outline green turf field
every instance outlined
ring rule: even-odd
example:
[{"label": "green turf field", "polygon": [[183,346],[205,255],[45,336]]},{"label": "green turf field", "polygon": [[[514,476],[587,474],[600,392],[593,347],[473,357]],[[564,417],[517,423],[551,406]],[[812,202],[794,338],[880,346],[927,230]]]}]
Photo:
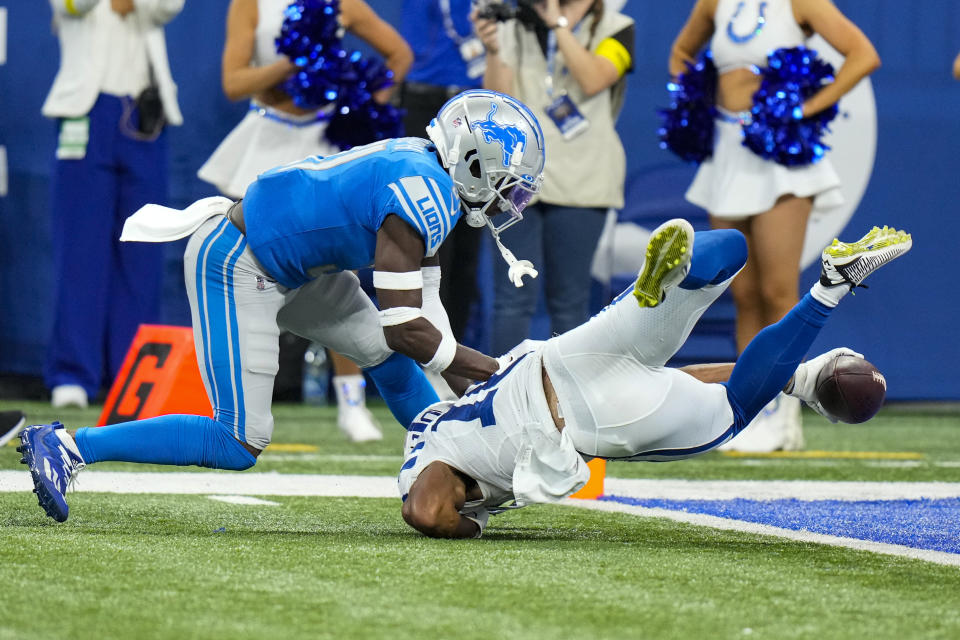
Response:
[{"label": "green turf field", "polygon": [[[960,569],[919,561],[625,515],[557,506],[536,506],[495,517],[483,540],[450,542],[426,539],[406,527],[399,516],[399,499],[267,497],[278,505],[238,505],[215,502],[202,495],[123,495],[84,493],[82,473],[79,492],[70,495],[71,518],[63,525],[44,517],[31,493],[0,493],[0,576],[6,615],[0,621],[0,639],[15,638],[634,638],[960,638]],[[919,413],[888,409],[866,426],[832,425],[812,414],[805,414],[808,450],[910,454],[849,459],[827,456],[812,459],[740,458],[711,454],[695,460],[661,464],[609,464],[610,476],[659,478],[960,481],[960,415],[947,412]],[[255,471],[395,476],[403,433],[382,407],[374,407],[389,436],[381,443],[349,445],[336,429],[333,410],[281,405],[276,410],[275,445],[313,445],[264,454]],[[0,410],[22,407],[36,423],[53,419],[49,405],[3,402]],[[59,417],[70,427],[94,422],[99,411],[62,411]],[[23,469],[12,446],[0,451],[0,469]],[[95,469],[164,471],[140,465],[102,464]]]}]

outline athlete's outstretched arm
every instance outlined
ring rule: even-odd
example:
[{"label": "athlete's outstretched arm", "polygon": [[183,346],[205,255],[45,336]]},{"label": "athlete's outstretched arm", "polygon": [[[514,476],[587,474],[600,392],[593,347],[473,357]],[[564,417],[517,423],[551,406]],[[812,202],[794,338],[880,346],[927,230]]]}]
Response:
[{"label": "athlete's outstretched arm", "polygon": [[[728,381],[731,373],[734,367],[734,363],[719,363],[715,364],[698,364],[681,367],[678,369],[704,383],[718,383]],[[789,382],[784,386],[784,390],[791,388],[793,379],[792,375]]]},{"label": "athlete's outstretched arm", "polygon": [[429,537],[444,538],[475,538],[482,530],[477,522],[458,513],[466,499],[466,484],[461,474],[445,463],[437,461],[428,465],[420,474],[410,489],[408,496],[402,507],[402,518],[412,527]]},{"label": "athlete's outstretched arm", "polygon": [[[439,373],[445,372],[473,380],[486,380],[499,368],[496,360],[467,347],[457,344],[452,335],[447,337],[422,314],[423,300],[421,266],[425,252],[424,240],[415,229],[397,215],[387,215],[377,235],[374,282],[381,311],[381,320],[387,345],[393,350],[408,356]],[[412,281],[420,279],[420,284],[414,285]]]}]

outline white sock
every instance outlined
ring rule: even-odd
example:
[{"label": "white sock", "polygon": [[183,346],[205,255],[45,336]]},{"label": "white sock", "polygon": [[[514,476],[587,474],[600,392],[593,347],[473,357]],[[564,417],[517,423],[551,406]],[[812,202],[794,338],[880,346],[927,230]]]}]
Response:
[{"label": "white sock", "polygon": [[841,299],[850,291],[849,285],[845,284],[836,285],[828,287],[817,281],[810,290],[811,295],[814,299],[828,307],[836,307]]},{"label": "white sock", "polygon": [[75,442],[74,438],[70,436],[66,429],[56,429],[54,432],[62,442],[64,446],[82,460],[82,456]]},{"label": "white sock", "polygon": [[345,376],[333,376],[333,382],[338,402],[338,406],[343,407],[356,406],[365,407],[365,387],[366,383],[363,375],[347,375]]}]

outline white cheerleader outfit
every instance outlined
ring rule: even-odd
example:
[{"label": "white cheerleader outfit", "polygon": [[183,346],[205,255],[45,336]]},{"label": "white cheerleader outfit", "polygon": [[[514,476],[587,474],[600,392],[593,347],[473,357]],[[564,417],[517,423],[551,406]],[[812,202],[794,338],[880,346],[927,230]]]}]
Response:
[{"label": "white cheerleader outfit", "polygon": [[[249,111],[243,119],[225,138],[198,172],[199,178],[216,186],[221,193],[235,199],[241,198],[250,185],[262,171],[312,155],[328,156],[340,151],[323,137],[327,126],[328,109],[302,115],[295,115],[277,110],[252,100]],[[289,0],[258,0],[258,22],[255,34],[255,46],[252,64],[262,67],[280,59],[282,55],[276,52],[275,39],[280,31]]]},{"label": "white cheerleader outfit", "polygon": [[[702,163],[686,195],[687,200],[705,209],[714,217],[734,220],[746,218],[770,210],[781,196],[792,194],[798,197],[814,197],[817,207],[832,207],[843,203],[839,178],[828,158],[823,158],[816,163],[802,166],[786,166],[762,158],[743,145],[742,121],[750,116],[749,112],[735,113],[718,108],[713,155]],[[711,42],[712,55],[719,75],[740,68],[755,68],[765,66],[768,54],[776,49],[803,46],[807,38],[794,18],[791,0],[719,0],[715,21],[716,29]]]}]

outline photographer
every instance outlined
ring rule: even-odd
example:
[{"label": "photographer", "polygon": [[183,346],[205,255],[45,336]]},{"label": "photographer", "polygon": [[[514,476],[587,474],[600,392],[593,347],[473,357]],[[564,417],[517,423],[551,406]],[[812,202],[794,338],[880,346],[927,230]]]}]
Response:
[{"label": "photographer", "polygon": [[[552,334],[566,332],[584,322],[588,316],[591,261],[604,224],[606,209],[622,207],[626,157],[614,125],[624,98],[625,75],[632,67],[634,28],[632,19],[617,12],[605,10],[603,0],[521,0],[517,8],[499,3],[478,5],[471,16],[477,34],[487,51],[484,87],[513,95],[531,108],[543,124],[547,156],[543,187],[538,201],[524,211],[525,221],[504,231],[505,241],[517,254],[530,258],[543,272]],[[514,288],[508,281],[505,264],[495,264],[495,297],[491,352],[502,353],[528,336],[539,287]]]}]

